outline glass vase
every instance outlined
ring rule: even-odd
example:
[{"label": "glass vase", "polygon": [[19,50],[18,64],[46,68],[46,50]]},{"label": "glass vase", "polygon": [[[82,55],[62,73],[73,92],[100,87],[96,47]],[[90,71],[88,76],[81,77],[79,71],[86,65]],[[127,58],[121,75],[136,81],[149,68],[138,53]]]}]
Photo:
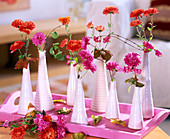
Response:
[{"label": "glass vase", "polygon": [[108,85],[106,73],[106,66],[103,59],[100,56],[100,58],[97,62],[97,70],[96,79],[95,90],[93,96],[91,107],[91,110],[97,112],[105,112],[106,110],[107,97],[109,93],[108,89]]},{"label": "glass vase", "polygon": [[119,119],[120,115],[119,105],[117,96],[116,81],[111,81],[110,86],[109,95],[107,101],[105,116],[108,120],[109,119],[114,118]]},{"label": "glass vase", "polygon": [[83,124],[87,125],[88,123],[87,115],[86,112],[85,103],[84,96],[84,92],[83,88],[82,81],[81,79],[77,79],[76,88],[75,96],[74,101],[74,105],[72,114],[71,119],[71,121],[72,123]]},{"label": "glass vase", "polygon": [[70,66],[70,72],[68,84],[67,89],[67,105],[72,106],[74,105],[74,99],[75,95],[76,83],[77,78],[76,67],[72,66],[74,65],[72,63]]},{"label": "glass vase", "polygon": [[29,63],[26,70],[26,68],[23,68],[22,82],[21,89],[19,104],[18,110],[18,114],[20,114],[24,115],[28,113],[28,107],[29,103],[32,103],[34,106],[34,99],[33,95],[31,82],[30,77],[30,72]]},{"label": "glass vase", "polygon": [[141,78],[142,82],[146,85],[145,86],[141,88],[142,102],[142,108],[143,114],[143,118],[152,118],[154,115],[154,110],[153,101],[152,94],[151,83],[150,70],[149,57],[149,53],[144,53],[143,58],[143,64]]},{"label": "glass vase", "polygon": [[48,76],[47,70],[46,55],[46,51],[40,51],[39,49],[39,59],[38,72],[38,76],[36,90],[35,103],[35,107],[36,105],[37,110],[44,111],[42,110],[46,111],[49,111],[53,109],[54,107],[54,106],[51,93],[50,88]]},{"label": "glass vase", "polygon": [[139,87],[135,87],[134,90],[132,102],[130,116],[129,120],[128,127],[132,129],[142,129],[143,127],[143,122],[142,107],[141,100],[140,89]]}]

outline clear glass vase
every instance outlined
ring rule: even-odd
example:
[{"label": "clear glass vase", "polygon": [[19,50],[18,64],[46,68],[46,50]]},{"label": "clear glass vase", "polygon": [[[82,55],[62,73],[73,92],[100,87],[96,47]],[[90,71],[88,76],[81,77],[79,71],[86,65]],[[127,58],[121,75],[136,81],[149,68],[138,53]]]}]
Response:
[{"label": "clear glass vase", "polygon": [[53,109],[54,107],[54,106],[51,93],[50,88],[48,76],[47,70],[46,55],[46,51],[40,51],[39,49],[39,59],[38,72],[38,76],[36,89],[35,104],[35,105],[37,109],[38,110],[43,111],[41,110],[49,111]]},{"label": "clear glass vase", "polygon": [[151,83],[150,70],[149,57],[149,53],[144,53],[143,58],[143,64],[141,78],[142,82],[146,85],[145,86],[141,88],[142,102],[142,108],[143,114],[143,118],[152,118],[154,115],[154,110],[153,101],[152,94]]},{"label": "clear glass vase", "polygon": [[28,107],[29,103],[32,103],[34,106],[34,99],[33,95],[31,81],[30,76],[30,72],[29,63],[26,70],[26,68],[23,68],[22,83],[20,97],[18,110],[18,114],[20,114],[24,115],[28,113]]},{"label": "clear glass vase", "polygon": [[77,79],[76,87],[76,91],[74,101],[74,105],[72,115],[71,117],[71,121],[72,123],[83,124],[87,125],[88,123],[88,121],[86,112],[85,103],[84,96],[84,92],[83,88],[82,81],[81,79]]},{"label": "clear glass vase", "polygon": [[72,106],[74,105],[74,100],[75,94],[76,84],[77,78],[76,67],[72,66],[74,65],[72,63],[70,66],[70,72],[68,84],[67,89],[67,105]]},{"label": "clear glass vase", "polygon": [[132,129],[142,129],[143,127],[143,122],[142,107],[141,100],[140,89],[139,87],[135,87],[134,90],[132,101],[130,116],[129,120],[128,127]]},{"label": "clear glass vase", "polygon": [[111,81],[110,86],[109,95],[107,101],[105,116],[108,120],[109,119],[114,118],[119,119],[120,115],[119,105],[117,96],[116,81],[111,82],[113,81]]},{"label": "clear glass vase", "polygon": [[103,59],[100,56],[100,60],[97,61],[97,70],[96,79],[95,90],[93,96],[91,107],[91,110],[97,112],[105,112],[106,110],[107,97],[109,93],[108,89],[108,85],[106,73],[106,66]]}]

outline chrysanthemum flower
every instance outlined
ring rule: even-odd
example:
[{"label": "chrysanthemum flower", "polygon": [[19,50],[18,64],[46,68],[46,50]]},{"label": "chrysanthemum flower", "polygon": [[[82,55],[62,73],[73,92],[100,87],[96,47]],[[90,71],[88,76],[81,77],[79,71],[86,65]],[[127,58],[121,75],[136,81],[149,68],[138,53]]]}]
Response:
[{"label": "chrysanthemum flower", "polygon": [[34,23],[30,21],[28,21],[24,22],[19,28],[19,31],[23,32],[27,34],[31,34],[29,33],[35,28],[35,24]]},{"label": "chrysanthemum flower", "polygon": [[14,20],[11,24],[13,27],[18,28],[25,22],[20,19],[15,19],[17,20]]},{"label": "chrysanthemum flower", "polygon": [[87,28],[93,28],[94,26],[92,21],[91,21],[87,24]]},{"label": "chrysanthemum flower", "polygon": [[135,20],[131,22],[130,25],[130,26],[134,27],[132,26],[137,26],[141,24],[142,22],[139,20]]},{"label": "chrysanthemum flower", "polygon": [[13,53],[18,49],[21,49],[25,44],[25,42],[21,41],[17,41],[13,43],[10,48],[12,54]]},{"label": "chrysanthemum flower", "polygon": [[125,55],[124,62],[125,60],[125,64],[131,67],[137,67],[141,62],[141,58],[139,54],[133,52],[131,53],[127,53],[129,54]]},{"label": "chrysanthemum flower", "polygon": [[145,53],[152,51],[154,48],[154,46],[148,42],[145,41],[143,42],[144,50]]},{"label": "chrysanthemum flower", "polygon": [[81,48],[85,50],[87,49],[87,45],[91,43],[88,42],[90,41],[90,37],[86,36],[82,38]]},{"label": "chrysanthemum flower", "polygon": [[61,17],[57,20],[63,24],[61,25],[68,25],[70,22],[70,17],[69,16],[67,17]]},{"label": "chrysanthemum flower", "polygon": [[73,51],[71,52],[78,51],[80,48],[81,50],[81,40],[70,40],[67,45],[67,49]]},{"label": "chrysanthemum flower", "polygon": [[34,35],[32,39],[33,44],[35,44],[35,46],[40,45],[41,45],[46,42],[46,36],[41,32],[39,32],[35,34]]},{"label": "chrysanthemum flower", "polygon": [[49,126],[50,127],[48,127],[44,130],[40,132],[40,136],[39,134],[40,139],[56,139],[57,133],[57,131],[53,129],[53,128]]},{"label": "chrysanthemum flower", "polygon": [[118,8],[114,6],[109,6],[111,7],[107,7],[103,10],[103,14],[108,15],[108,14],[112,14],[119,13],[119,12]]},{"label": "chrysanthemum flower", "polygon": [[142,19],[142,15],[140,14],[144,13],[144,10],[142,9],[136,9],[134,10],[130,13],[130,17],[135,17],[136,20],[139,15]]},{"label": "chrysanthemum flower", "polygon": [[99,25],[95,27],[96,30],[100,32],[104,31],[105,27],[103,25]]},{"label": "chrysanthemum flower", "polygon": [[21,126],[18,127],[13,129],[11,133],[10,134],[11,136],[12,134],[11,139],[23,139],[23,138],[25,134],[25,129]]},{"label": "chrysanthemum flower", "polygon": [[155,55],[159,57],[163,56],[162,55],[162,54],[159,50],[155,50]]},{"label": "chrysanthemum flower", "polygon": [[148,16],[158,13],[159,13],[158,9],[154,8],[150,8],[146,10],[145,10],[143,15],[147,17]]},{"label": "chrysanthemum flower", "polygon": [[115,71],[114,70],[116,71],[119,72],[121,71],[121,66],[117,63],[113,61],[114,62],[108,62],[106,66],[107,69],[111,71]]}]

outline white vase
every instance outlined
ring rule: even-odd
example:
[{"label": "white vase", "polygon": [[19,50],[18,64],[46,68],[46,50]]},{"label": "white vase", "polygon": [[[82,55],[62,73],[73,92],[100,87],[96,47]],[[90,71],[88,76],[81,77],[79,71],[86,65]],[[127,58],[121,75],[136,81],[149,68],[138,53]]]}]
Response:
[{"label": "white vase", "polygon": [[141,88],[142,102],[142,108],[143,114],[143,118],[152,118],[154,115],[154,108],[153,103],[152,92],[151,85],[150,70],[149,57],[149,53],[144,53],[143,58],[143,64],[141,78],[142,82],[146,85],[145,86]]},{"label": "white vase", "polygon": [[83,88],[82,81],[81,79],[77,79],[76,87],[76,91],[74,101],[74,105],[72,114],[71,119],[71,121],[72,123],[83,124],[87,125],[88,123],[86,111],[85,104],[84,96],[84,92]]},{"label": "white vase", "polygon": [[108,96],[106,108],[105,117],[108,119],[114,118],[119,119],[120,115],[119,105],[117,96],[116,81],[112,82],[111,80],[110,87],[109,96]]},{"label": "white vase", "polygon": [[39,60],[38,71],[38,75],[36,91],[35,101],[35,105],[37,109],[38,110],[42,111],[43,110],[48,111],[53,109],[54,107],[54,106],[51,93],[50,88],[48,76],[47,70],[46,55],[46,51],[40,51],[39,49]]},{"label": "white vase", "polygon": [[143,127],[143,122],[142,107],[141,100],[140,89],[139,87],[135,87],[134,90],[133,96],[131,109],[130,116],[129,120],[128,127],[132,129],[142,129]]},{"label": "white vase", "polygon": [[91,110],[97,112],[105,112],[106,110],[107,97],[109,93],[108,89],[108,85],[106,73],[106,66],[102,58],[99,58],[101,59],[97,61],[97,69],[95,89],[93,96],[91,107]]},{"label": "white vase", "polygon": [[18,114],[20,114],[24,115],[28,113],[28,107],[29,103],[32,103],[34,106],[34,99],[33,95],[31,82],[30,78],[30,74],[29,63],[27,69],[25,68],[23,68],[22,83],[20,97],[18,110]]},{"label": "white vase", "polygon": [[74,105],[74,100],[75,94],[76,84],[77,78],[76,67],[72,66],[74,65],[72,63],[70,66],[70,72],[68,84],[67,89],[67,105],[72,106]]}]

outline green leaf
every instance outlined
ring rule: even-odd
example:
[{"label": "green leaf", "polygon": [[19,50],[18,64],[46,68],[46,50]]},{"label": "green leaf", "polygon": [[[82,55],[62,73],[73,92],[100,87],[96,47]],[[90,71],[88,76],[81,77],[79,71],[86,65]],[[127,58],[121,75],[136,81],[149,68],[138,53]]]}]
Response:
[{"label": "green leaf", "polygon": [[49,53],[54,56],[55,54],[54,50],[52,49],[54,48],[50,48]]},{"label": "green leaf", "polygon": [[111,24],[109,22],[108,24],[108,28],[111,28]]},{"label": "green leaf", "polygon": [[61,55],[63,54],[59,53],[55,55],[54,56],[55,59],[59,59],[59,58],[63,56]]},{"label": "green leaf", "polygon": [[145,86],[143,83],[139,82],[137,82],[136,87],[141,87]]},{"label": "green leaf", "polygon": [[25,55],[19,55],[19,57],[18,55],[19,59],[23,59]]},{"label": "green leaf", "polygon": [[30,55],[32,54],[28,54],[28,57],[32,56]]},{"label": "green leaf", "polygon": [[149,27],[146,28],[150,31],[151,31],[151,28]]},{"label": "green leaf", "polygon": [[61,61],[65,60],[66,56],[65,55],[59,59],[57,59]]},{"label": "green leaf", "polygon": [[57,32],[55,30],[52,34],[52,38],[57,39],[59,36]]},{"label": "green leaf", "polygon": [[54,43],[53,46],[58,46],[60,44],[58,43]]},{"label": "green leaf", "polygon": [[143,26],[139,25],[137,26],[141,27]]},{"label": "green leaf", "polygon": [[53,46],[54,50],[57,50],[59,47],[56,45]]},{"label": "green leaf", "polygon": [[71,136],[72,138],[73,139],[85,139],[85,136],[87,136],[82,133],[78,132],[79,133],[75,133]]},{"label": "green leaf", "polygon": [[37,126],[33,127],[32,126],[31,131],[33,131],[37,129]]},{"label": "green leaf", "polygon": [[78,58],[76,56],[75,59],[74,59],[77,64],[78,62]]},{"label": "green leaf", "polygon": [[66,29],[68,26],[66,23],[65,25]]},{"label": "green leaf", "polygon": [[95,125],[99,122],[100,122],[103,117],[101,116],[97,116],[91,115],[91,116],[93,120],[93,124]]},{"label": "green leaf", "polygon": [[70,34],[70,39],[72,36],[72,34]]},{"label": "green leaf", "polygon": [[43,114],[44,117],[46,115],[46,113],[43,109],[42,115]]}]

